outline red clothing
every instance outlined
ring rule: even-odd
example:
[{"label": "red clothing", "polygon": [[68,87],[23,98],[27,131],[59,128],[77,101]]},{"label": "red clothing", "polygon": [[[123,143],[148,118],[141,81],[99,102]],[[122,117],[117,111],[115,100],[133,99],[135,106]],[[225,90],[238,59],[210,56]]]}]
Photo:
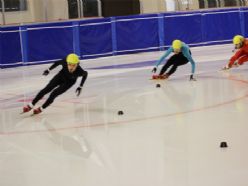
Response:
[{"label": "red clothing", "polygon": [[238,64],[241,65],[245,62],[248,62],[248,39],[245,39],[244,44],[235,54],[236,55],[232,56],[229,62],[228,66],[231,67],[232,67],[232,66],[236,60],[238,60]]}]

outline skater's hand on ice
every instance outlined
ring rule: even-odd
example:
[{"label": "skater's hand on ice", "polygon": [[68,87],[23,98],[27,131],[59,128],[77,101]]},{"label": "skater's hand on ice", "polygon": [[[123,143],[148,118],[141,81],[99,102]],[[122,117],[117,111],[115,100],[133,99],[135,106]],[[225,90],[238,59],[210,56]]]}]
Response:
[{"label": "skater's hand on ice", "polygon": [[47,76],[49,74],[49,70],[48,69],[44,71],[43,74],[45,76]]},{"label": "skater's hand on ice", "polygon": [[157,69],[157,67],[154,67],[152,70],[153,73],[156,73]]},{"label": "skater's hand on ice", "polygon": [[82,87],[78,87],[76,90],[77,97],[78,96],[82,93],[81,92]]},{"label": "skater's hand on ice", "polygon": [[191,74],[190,77],[190,81],[196,81],[196,80],[193,76],[193,74]]},{"label": "skater's hand on ice", "polygon": [[221,69],[223,70],[227,70],[231,68],[231,67],[228,66],[230,65],[227,65]]}]

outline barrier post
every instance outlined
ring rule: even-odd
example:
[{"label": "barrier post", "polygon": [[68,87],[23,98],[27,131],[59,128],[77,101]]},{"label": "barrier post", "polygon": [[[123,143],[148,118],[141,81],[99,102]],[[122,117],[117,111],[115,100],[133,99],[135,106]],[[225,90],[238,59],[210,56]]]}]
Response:
[{"label": "barrier post", "polygon": [[112,39],[112,47],[113,55],[116,55],[117,51],[117,44],[116,29],[116,23],[115,19],[116,21],[115,17],[111,17],[111,25]]},{"label": "barrier post", "polygon": [[79,27],[79,23],[80,22],[76,21],[72,23],[73,27],[73,49],[74,53],[81,57],[80,41],[80,36]]},{"label": "barrier post", "polygon": [[205,23],[206,25],[205,20],[205,14],[203,13],[201,13],[201,41],[202,43],[206,42],[206,34]]},{"label": "barrier post", "polygon": [[28,61],[28,39],[27,26],[20,26],[19,28],[21,49],[22,59],[22,60],[24,66]]},{"label": "barrier post", "polygon": [[158,29],[159,35],[159,43],[160,51],[162,51],[166,48],[164,47],[165,45],[165,37],[164,33],[165,35],[164,28],[164,15],[162,14],[158,14],[158,27],[159,31]]},{"label": "barrier post", "polygon": [[241,35],[245,37],[246,37],[245,30],[245,22],[244,13],[242,8],[239,9],[240,24],[241,28],[240,27],[241,31]]}]

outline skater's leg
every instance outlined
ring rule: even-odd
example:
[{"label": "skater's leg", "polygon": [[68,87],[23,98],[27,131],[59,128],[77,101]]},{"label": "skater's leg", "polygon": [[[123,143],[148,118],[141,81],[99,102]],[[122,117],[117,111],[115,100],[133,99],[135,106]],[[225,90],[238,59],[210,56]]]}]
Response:
[{"label": "skater's leg", "polygon": [[43,98],[43,96],[50,92],[51,91],[58,86],[61,81],[61,77],[59,76],[55,76],[46,86],[46,87],[41,90],[36,96],[33,100],[32,102],[32,106],[34,106],[39,100]]},{"label": "skater's leg", "polygon": [[31,111],[35,104],[46,94],[51,91],[60,84],[61,80],[60,76],[58,75],[56,75],[46,86],[46,87],[41,90],[32,101],[32,102],[27,105],[23,107],[23,113],[25,113]]},{"label": "skater's leg", "polygon": [[180,66],[184,65],[188,63],[188,59],[184,56],[183,55],[181,52],[177,57],[174,63],[173,64],[172,68],[171,68],[167,74],[168,74],[168,76],[172,75],[177,69],[178,66]]},{"label": "skater's leg", "polygon": [[168,76],[172,75],[177,69],[178,65],[173,65],[172,67],[167,74],[168,74]]},{"label": "skater's leg", "polygon": [[176,61],[178,54],[174,54],[176,55],[170,56],[172,57],[168,59],[168,60],[162,68],[159,74],[160,76],[164,74],[171,65],[174,65],[172,64]]},{"label": "skater's leg", "polygon": [[43,109],[47,108],[50,104],[52,104],[56,97],[57,97],[65,92],[70,88],[72,87],[74,83],[66,83],[64,84],[63,84],[58,87],[54,90],[52,92],[46,101],[42,106]]}]

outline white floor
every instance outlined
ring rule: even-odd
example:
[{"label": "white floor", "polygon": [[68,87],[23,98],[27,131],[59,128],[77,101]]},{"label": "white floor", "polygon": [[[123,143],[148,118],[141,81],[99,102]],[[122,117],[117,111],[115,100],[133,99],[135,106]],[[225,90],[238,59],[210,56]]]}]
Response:
[{"label": "white floor", "polygon": [[[225,65],[232,53],[232,45],[192,48],[193,56],[197,64],[196,69],[196,82],[189,82],[190,64],[183,66],[167,81],[150,81],[152,66],[144,66],[133,68],[93,69],[89,68],[112,65],[136,63],[155,60],[161,56],[162,52],[155,52],[121,56],[84,61],[81,65],[89,71],[89,77],[83,89],[82,95],[77,99],[75,92],[78,84],[56,100],[53,105],[40,115],[32,117],[28,114],[20,115],[23,106],[31,100],[36,94],[53,76],[59,69],[54,70],[48,77],[40,76],[49,65],[32,66],[1,70],[0,77],[1,88],[0,93],[0,186],[248,186],[248,64],[225,72],[219,70]],[[222,141],[227,142],[228,148],[219,148]],[[120,109],[125,113],[121,117],[117,114]],[[161,83],[161,88],[156,88],[157,83]]]}]

